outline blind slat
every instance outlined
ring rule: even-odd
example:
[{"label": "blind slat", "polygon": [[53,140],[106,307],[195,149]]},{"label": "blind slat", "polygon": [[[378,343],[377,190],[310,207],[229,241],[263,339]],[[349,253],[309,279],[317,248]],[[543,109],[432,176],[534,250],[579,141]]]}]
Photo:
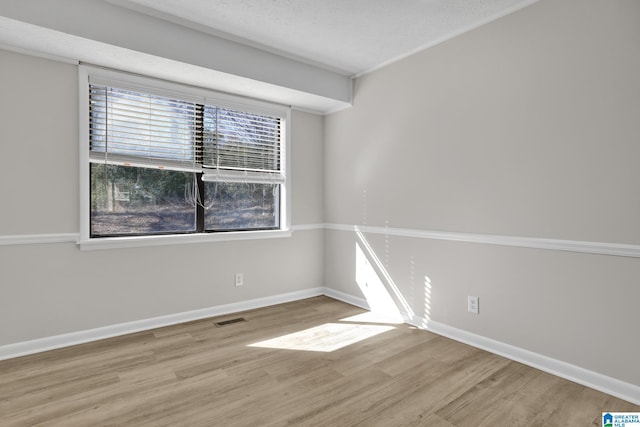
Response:
[{"label": "blind slat", "polygon": [[202,180],[206,182],[246,183],[277,184],[283,183],[285,179],[284,175],[277,173],[272,173],[260,171],[242,170],[207,171],[205,168]]},{"label": "blind slat", "polygon": [[91,152],[89,157],[90,163],[124,166],[140,167],[187,172],[202,172],[202,167],[196,164],[189,162],[182,162],[169,160],[163,161],[156,159],[152,159],[140,156],[130,156],[114,154],[112,155],[105,155],[105,153],[99,153]]}]

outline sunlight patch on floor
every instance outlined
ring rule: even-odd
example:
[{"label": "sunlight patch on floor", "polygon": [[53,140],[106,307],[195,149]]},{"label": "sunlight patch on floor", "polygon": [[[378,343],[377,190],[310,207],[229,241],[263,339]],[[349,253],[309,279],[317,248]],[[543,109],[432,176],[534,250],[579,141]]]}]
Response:
[{"label": "sunlight patch on floor", "polygon": [[380,325],[345,324],[333,323],[328,323],[305,330],[249,345],[249,347],[254,347],[323,352],[331,352],[361,341],[385,332],[395,329],[394,326]]}]

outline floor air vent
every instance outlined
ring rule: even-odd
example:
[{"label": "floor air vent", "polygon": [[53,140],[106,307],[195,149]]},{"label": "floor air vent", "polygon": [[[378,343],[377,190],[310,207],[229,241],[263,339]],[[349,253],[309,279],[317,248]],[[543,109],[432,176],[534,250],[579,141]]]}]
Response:
[{"label": "floor air vent", "polygon": [[226,326],[232,324],[246,321],[246,319],[241,317],[237,318],[235,318],[217,322],[213,323],[215,324],[215,326],[219,327]]}]

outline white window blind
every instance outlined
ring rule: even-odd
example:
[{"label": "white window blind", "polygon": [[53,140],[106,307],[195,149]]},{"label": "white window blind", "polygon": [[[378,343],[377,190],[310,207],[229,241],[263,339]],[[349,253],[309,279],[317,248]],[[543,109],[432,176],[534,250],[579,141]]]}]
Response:
[{"label": "white window blind", "polygon": [[94,84],[90,84],[90,161],[110,164],[190,171],[200,171],[202,149],[197,143],[197,111],[198,107],[197,103],[162,96]]},{"label": "white window blind", "polygon": [[202,172],[204,181],[268,183],[283,183],[286,179],[282,166],[282,118],[210,105],[205,105],[179,99],[90,83],[90,161],[110,164]]},{"label": "white window blind", "polygon": [[204,113],[204,130],[203,181],[268,183],[280,183],[285,181],[285,175],[282,168],[282,146],[281,142],[282,134],[282,118],[206,105]]}]

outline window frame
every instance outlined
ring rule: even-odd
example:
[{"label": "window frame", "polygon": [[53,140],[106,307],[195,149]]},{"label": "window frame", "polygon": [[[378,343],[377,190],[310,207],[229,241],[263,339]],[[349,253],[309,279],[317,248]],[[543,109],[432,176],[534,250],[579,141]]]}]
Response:
[{"label": "window frame", "polygon": [[[79,148],[80,230],[78,243],[81,249],[123,248],[130,247],[197,243],[287,237],[291,236],[291,186],[290,167],[291,107],[224,93],[208,89],[123,72],[84,65],[79,65]],[[281,161],[285,177],[284,182],[280,183],[279,229],[266,230],[217,231],[183,234],[171,234],[109,237],[90,237],[90,200],[91,195],[90,180],[89,141],[90,137],[89,122],[89,82],[94,80],[106,83],[112,86],[132,89],[140,91],[145,89],[154,94],[178,95],[186,99],[196,99],[205,104],[247,112],[280,117],[283,122],[281,134]]]}]

